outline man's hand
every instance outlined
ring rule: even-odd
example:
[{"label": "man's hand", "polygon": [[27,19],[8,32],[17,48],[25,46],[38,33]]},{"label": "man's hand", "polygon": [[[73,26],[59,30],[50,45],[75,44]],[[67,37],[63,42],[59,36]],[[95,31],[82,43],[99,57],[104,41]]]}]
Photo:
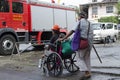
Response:
[{"label": "man's hand", "polygon": [[64,39],[63,38],[59,38],[59,39],[56,40],[58,41],[63,41]]}]

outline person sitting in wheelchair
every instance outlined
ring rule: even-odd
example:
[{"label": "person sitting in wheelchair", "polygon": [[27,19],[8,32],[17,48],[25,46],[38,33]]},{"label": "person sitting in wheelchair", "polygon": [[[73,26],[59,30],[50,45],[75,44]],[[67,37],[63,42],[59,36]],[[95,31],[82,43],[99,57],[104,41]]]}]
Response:
[{"label": "person sitting in wheelchair", "polygon": [[58,25],[54,25],[52,28],[52,36],[50,40],[49,49],[53,50],[51,51],[56,51],[55,48],[56,50],[55,46],[56,47],[55,45],[58,38],[59,38],[60,34],[60,27]]},{"label": "person sitting in wheelchair", "polygon": [[[60,47],[57,47],[61,45],[55,45],[58,43],[56,43],[58,39],[64,36],[64,34],[62,33],[60,33],[60,27],[58,25],[54,25],[52,28],[52,38],[51,36],[50,41],[48,45],[45,45],[45,49],[53,51],[58,52],[59,48]],[[43,54],[43,56],[44,56],[44,55]]]}]

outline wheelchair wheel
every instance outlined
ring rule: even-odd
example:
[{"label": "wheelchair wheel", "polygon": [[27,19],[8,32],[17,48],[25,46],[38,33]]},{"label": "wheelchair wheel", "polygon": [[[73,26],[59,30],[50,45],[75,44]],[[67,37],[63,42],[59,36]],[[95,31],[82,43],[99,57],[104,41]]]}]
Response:
[{"label": "wheelchair wheel", "polygon": [[79,69],[79,67],[75,64],[76,60],[75,59],[76,53],[73,53],[71,57],[72,58],[64,59],[64,63],[65,67],[67,70],[68,71],[71,73],[77,72]]},{"label": "wheelchair wheel", "polygon": [[55,76],[56,77],[62,74],[63,70],[63,65],[61,57],[56,53],[54,52],[50,54],[47,59],[47,63],[46,61],[48,70],[50,76]]}]

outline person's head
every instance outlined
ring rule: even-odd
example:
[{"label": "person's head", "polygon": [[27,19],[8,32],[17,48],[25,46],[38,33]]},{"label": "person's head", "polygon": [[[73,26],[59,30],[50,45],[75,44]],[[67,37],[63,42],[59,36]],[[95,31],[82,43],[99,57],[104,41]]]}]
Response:
[{"label": "person's head", "polygon": [[52,28],[52,31],[55,33],[59,34],[60,30],[60,27],[58,25],[54,25]]},{"label": "person's head", "polygon": [[77,19],[86,18],[87,16],[88,15],[84,12],[81,12],[81,14],[80,12],[78,16],[79,18]]}]

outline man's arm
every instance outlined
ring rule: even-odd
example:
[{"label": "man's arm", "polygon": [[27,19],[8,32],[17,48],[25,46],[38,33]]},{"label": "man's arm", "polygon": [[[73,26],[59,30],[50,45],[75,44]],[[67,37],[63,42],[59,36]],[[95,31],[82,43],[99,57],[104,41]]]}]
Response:
[{"label": "man's arm", "polygon": [[61,39],[64,40],[66,39],[74,33],[74,30],[72,30],[63,38]]}]

